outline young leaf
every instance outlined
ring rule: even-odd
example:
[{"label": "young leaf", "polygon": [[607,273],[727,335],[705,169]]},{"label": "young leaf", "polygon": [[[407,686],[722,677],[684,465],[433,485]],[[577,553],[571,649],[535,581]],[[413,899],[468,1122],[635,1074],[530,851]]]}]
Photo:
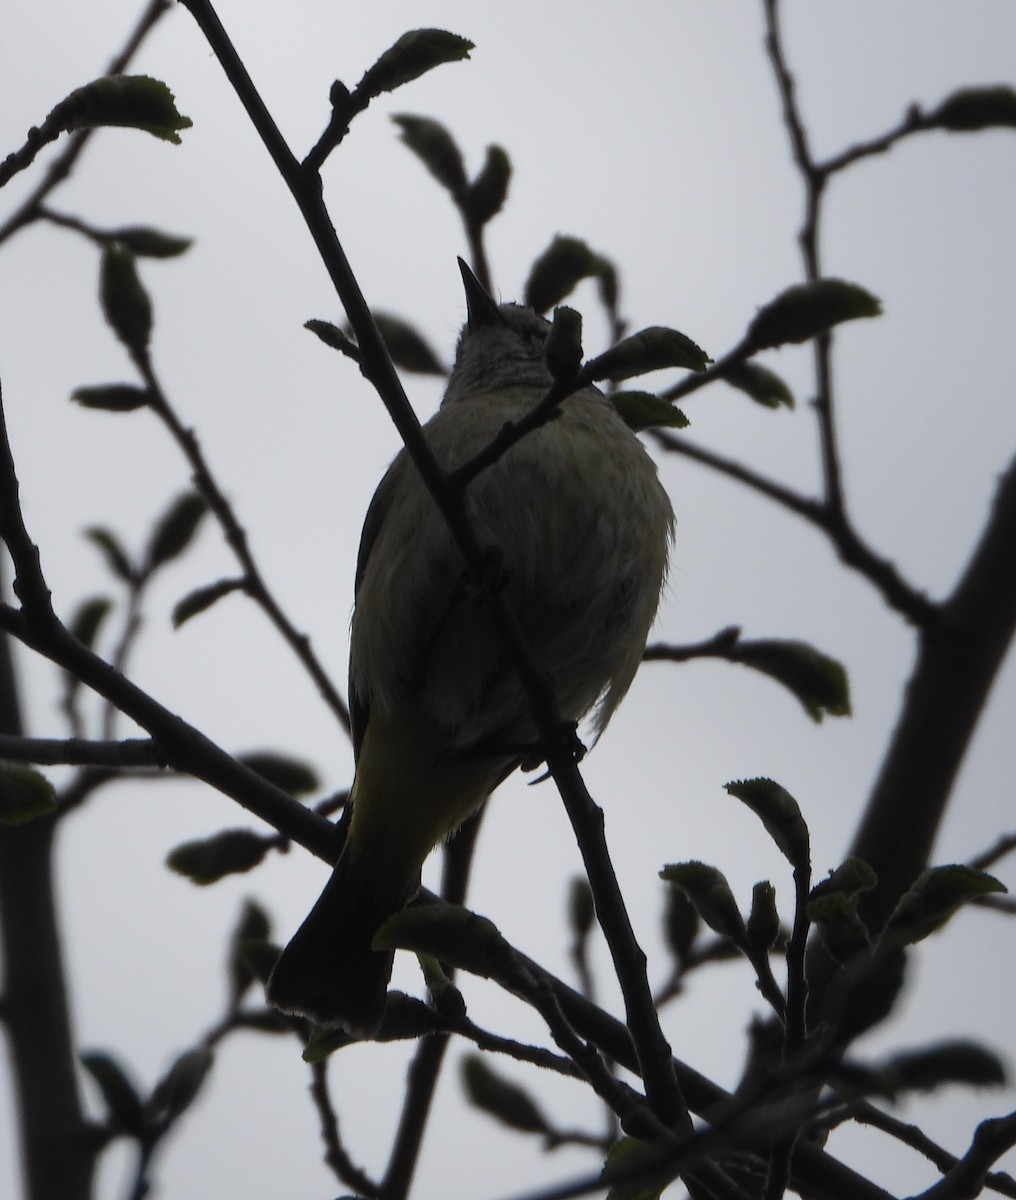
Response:
[{"label": "young leaf", "polygon": [[206,500],[198,492],[187,492],[178,497],[156,524],[149,541],[146,557],[147,570],[152,571],[179,556],[191,542],[196,533],[201,520],[209,509]]},{"label": "young leaf", "polygon": [[150,394],[146,388],[130,384],[106,384],[78,387],[71,395],[71,399],[86,408],[115,412],[130,412],[147,407],[150,401]]},{"label": "young leaf", "polygon": [[357,100],[372,99],[383,93],[392,91],[443,64],[467,59],[475,44],[462,37],[439,29],[424,28],[406,32],[368,69],[356,87],[354,94]]},{"label": "young leaf", "polygon": [[460,906],[450,905],[426,905],[406,908],[390,917],[375,935],[372,943],[374,950],[405,949],[433,956],[449,966],[459,967],[477,975],[489,976],[511,951],[497,928],[489,919],[481,917]]},{"label": "young leaf", "polygon": [[246,829],[230,829],[210,837],[182,843],[169,853],[165,862],[169,868],[200,886],[209,885],[230,874],[243,873],[258,865],[267,853],[268,843],[262,836]]},{"label": "young leaf", "polygon": [[837,962],[845,964],[852,960],[858,952],[868,948],[871,942],[869,931],[859,914],[857,896],[838,891],[822,893],[816,896],[814,892],[807,906],[808,918],[816,928],[826,949]]},{"label": "young leaf", "polygon": [[893,1055],[878,1073],[888,1094],[894,1096],[904,1090],[932,1091],[946,1084],[963,1084],[974,1087],[1005,1086],[1007,1082],[1007,1071],[999,1056],[979,1043],[965,1040],[949,1040],[930,1046]]},{"label": "young leaf", "polygon": [[143,353],[148,346],[152,327],[152,308],[150,299],[137,273],[135,257],[130,250],[115,243],[108,243],[103,249],[100,268],[100,302],[107,321],[123,344],[135,354]]},{"label": "young leaf", "polygon": [[56,807],[55,791],[52,785],[40,772],[26,765],[0,760],[0,825],[12,826],[21,825],[54,812]]},{"label": "young leaf", "polygon": [[661,369],[677,367],[704,373],[710,360],[703,350],[684,334],[666,327],[652,326],[623,339],[603,354],[587,362],[583,368],[582,375],[591,381],[609,379],[613,381],[620,381]]},{"label": "young leaf", "polygon": [[971,132],[1000,127],[1016,127],[1016,91],[1007,85],[962,88],[948,96],[936,110],[926,115],[924,122],[928,127],[939,127],[954,132]]},{"label": "young leaf", "polygon": [[386,313],[374,312],[374,318],[382,337],[396,367],[411,373],[446,376],[449,370],[440,360],[432,348],[414,326],[402,319]]},{"label": "young leaf", "polygon": [[753,668],[780,682],[797,698],[809,716],[818,724],[826,714],[833,716],[850,716],[851,710],[847,672],[841,663],[804,642],[792,640],[761,639],[738,642],[729,655],[731,660]]},{"label": "young leaf", "polygon": [[156,229],[140,226],[128,226],[109,231],[108,238],[119,243],[138,256],[164,259],[179,256],[188,250],[193,243],[193,239],[166,234]]},{"label": "young leaf", "polygon": [[714,931],[728,938],[740,947],[746,944],[746,933],[744,922],[729,885],[722,873],[716,868],[698,861],[689,861],[684,863],[668,864],[659,872],[661,878],[681,889],[692,903],[701,919]]},{"label": "young leaf", "polygon": [[557,382],[567,384],[575,380],[582,363],[582,316],[575,309],[562,305],[554,309],[553,322],[544,347],[544,357],[550,374]]},{"label": "young leaf", "polygon": [[85,1052],[80,1055],[80,1061],[98,1086],[109,1114],[116,1126],[128,1135],[139,1137],[143,1134],[145,1126],[142,1102],[136,1087],[119,1063],[109,1054],[102,1052]]},{"label": "young leaf", "polygon": [[573,934],[580,938],[587,936],[592,929],[595,919],[595,909],[593,895],[587,879],[583,874],[571,878],[568,895],[568,914],[569,926]]},{"label": "young leaf", "polygon": [[176,144],[180,143],[179,131],[191,127],[192,121],[178,112],[173,94],[165,83],[147,76],[115,75],[99,79],[72,92],[53,112],[53,117],[60,113],[62,126],[68,130],[97,127],[126,127],[138,129]]},{"label": "young leaf", "polygon": [[185,1111],[194,1101],[214,1061],[213,1054],[209,1049],[202,1047],[185,1052],[176,1059],[166,1074],[155,1087],[147,1105],[150,1118],[159,1124],[169,1124]]},{"label": "young leaf", "polygon": [[511,174],[511,163],[508,155],[503,148],[497,145],[489,145],[486,150],[486,158],[480,171],[468,187],[466,198],[466,209],[470,219],[477,225],[483,225],[490,221],[501,209],[507,197]]},{"label": "young leaf", "polygon": [[69,624],[69,630],[74,638],[89,648],[94,647],[100,627],[112,608],[112,601],[105,597],[95,597],[81,603],[76,610]]},{"label": "young leaf", "polygon": [[[657,1149],[644,1141],[626,1135],[616,1140],[610,1147],[604,1164],[603,1183],[620,1176],[623,1182],[611,1183],[605,1200],[659,1200],[673,1176],[673,1172],[666,1172],[661,1183]],[[639,1170],[641,1160],[646,1160],[646,1172]]]},{"label": "young leaf", "polygon": [[880,300],[858,285],[837,278],[826,278],[788,288],[760,310],[749,325],[748,337],[755,350],[791,343],[803,343],[848,320],[880,316],[882,311]]},{"label": "young leaf", "polygon": [[247,990],[259,977],[250,949],[251,944],[266,945],[271,935],[271,922],[265,910],[254,901],[247,898],[230,939],[227,970],[233,1004],[237,1005]]},{"label": "young leaf", "polygon": [[174,628],[178,629],[188,620],[211,607],[216,602],[225,596],[244,589],[245,583],[243,579],[223,579],[193,590],[176,603],[172,611],[171,620]]},{"label": "young leaf", "polygon": [[854,897],[874,889],[877,885],[877,876],[873,868],[866,861],[854,856],[848,856],[840,866],[829,872],[826,878],[815,885],[811,893],[811,899],[817,899],[833,893],[841,893],[849,897]]},{"label": "young leaf", "polygon": [[[387,994],[383,1020],[380,1028],[373,1036],[373,1040],[379,1042],[391,1042],[401,1040],[416,1040],[441,1028],[442,1022],[437,1013],[427,1004],[394,989],[390,989]],[[337,1050],[349,1045],[356,1040],[340,1029],[313,1026],[301,1056],[305,1062],[312,1064],[323,1060]]]},{"label": "young leaf", "polygon": [[776,945],[781,935],[781,926],[776,901],[776,890],[769,881],[762,881],[754,884],[751,908],[746,924],[748,944],[755,953],[766,954]]},{"label": "young leaf", "polygon": [[313,333],[328,346],[345,354],[355,360],[359,359],[359,351],[355,344],[348,335],[332,323],[321,319],[310,319],[304,323],[304,328]]},{"label": "young leaf", "polygon": [[893,944],[906,945],[917,943],[940,928],[962,907],[978,897],[1007,890],[1001,882],[992,876],[962,864],[955,864],[931,868],[923,872],[901,898],[887,925],[883,937]]},{"label": "young leaf", "polygon": [[727,383],[743,392],[761,406],[772,409],[784,406],[794,409],[794,397],[784,381],[774,372],[754,361],[746,361],[734,365],[724,373],[723,378]]},{"label": "young leaf", "polygon": [[663,932],[667,944],[679,964],[685,962],[699,932],[701,921],[695,907],[680,887],[667,887],[663,921]]},{"label": "young leaf", "polygon": [[282,947],[272,942],[253,939],[248,939],[239,944],[237,948],[237,955],[242,957],[255,980],[265,986],[282,951]]},{"label": "young leaf", "polygon": [[478,1054],[468,1054],[462,1059],[461,1069],[463,1086],[468,1100],[474,1106],[489,1114],[508,1127],[521,1131],[547,1134],[551,1132],[550,1126],[539,1107],[527,1091],[488,1067],[484,1058]]},{"label": "young leaf", "polygon": [[319,777],[313,767],[303,761],[280,754],[268,752],[258,752],[240,756],[239,761],[282,790],[295,797],[316,791],[320,785]]},{"label": "young leaf", "polygon": [[449,131],[437,121],[408,114],[397,114],[392,117],[393,122],[399,126],[403,143],[417,155],[431,174],[459,202],[465,195],[468,184],[462,154]]},{"label": "young leaf", "polygon": [[796,801],[788,791],[771,779],[758,778],[731,782],[725,785],[725,790],[743,803],[759,817],[773,841],[796,870],[807,870],[810,865],[810,844],[809,831]]},{"label": "young leaf", "polygon": [[690,423],[684,412],[668,401],[653,393],[639,390],[619,390],[612,393],[609,398],[626,424],[634,431],[638,432],[649,428],[666,427],[679,429],[686,428]]},{"label": "young leaf", "polygon": [[122,582],[129,584],[133,582],[136,574],[126,552],[118,538],[112,531],[104,527],[92,527],[84,530],[84,536],[95,544],[102,554],[111,573]]},{"label": "young leaf", "polygon": [[578,283],[586,278],[598,278],[608,271],[613,273],[613,267],[605,258],[591,250],[583,240],[571,236],[557,235],[546,250],[534,262],[524,289],[525,303],[539,313],[544,313],[567,297]]}]

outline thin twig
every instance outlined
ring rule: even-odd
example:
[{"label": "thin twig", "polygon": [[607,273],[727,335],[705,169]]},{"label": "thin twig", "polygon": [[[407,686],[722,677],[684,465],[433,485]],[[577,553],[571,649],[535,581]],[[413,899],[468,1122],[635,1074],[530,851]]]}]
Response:
[{"label": "thin twig", "polygon": [[20,503],[18,482],[8,440],[0,393],[0,537],[6,544],[16,571],[14,590],[23,608],[0,604],[0,627],[73,674],[128,715],[155,739],[167,764],[214,787],[327,861],[334,861],[337,848],[336,828],[237,760],[121,674],[69,633],[56,615],[36,547],[26,529]]},{"label": "thin twig", "polygon": [[[96,130],[89,127],[71,134],[61,153],[49,165],[41,181],[10,217],[0,227],[0,245],[20,229],[38,219],[40,208],[48,195],[69,177],[77,161]],[[108,64],[105,71],[105,75],[117,75],[124,71],[158,20],[173,7],[171,0],[152,0],[139,18],[121,50]]]},{"label": "thin twig", "polygon": [[[433,1099],[449,1042],[449,1033],[439,1032],[424,1036],[419,1042],[408,1071],[408,1080],[396,1133],[380,1191],[383,1200],[402,1200],[408,1193],[422,1146]],[[449,903],[461,905],[466,899],[469,877],[484,809],[480,809],[456,834],[445,848],[441,890],[443,899]],[[449,980],[455,973],[449,969]]]},{"label": "thin twig", "polygon": [[159,767],[164,765],[157,743],[152,739],[132,739],[97,741],[77,738],[59,739],[0,737],[0,759],[47,765],[63,764],[114,767]]},{"label": "thin twig", "polygon": [[654,429],[652,435],[657,444],[669,452],[680,454],[743,484],[806,520],[825,533],[844,564],[860,573],[877,589],[886,603],[918,628],[930,628],[940,616],[940,606],[906,581],[891,561],[879,556],[861,539],[843,511],[834,509],[823,501],[806,496],[734,460],[695,444],[684,436]]},{"label": "thin twig", "polygon": [[[901,1120],[884,1111],[869,1101],[861,1099],[851,1099],[839,1110],[817,1123],[821,1129],[831,1129],[847,1120],[853,1120],[879,1130],[922,1155],[944,1175],[954,1168],[959,1161],[958,1157],[934,1141],[918,1126]],[[989,1172],[984,1178],[985,1187],[1011,1199],[1016,1200],[1016,1182],[1010,1174],[1003,1172]]]},{"label": "thin twig", "polygon": [[259,606],[295,654],[313,681],[326,704],[348,733],[350,729],[348,708],[313,649],[307,635],[300,633],[288,618],[268,586],[250,548],[248,537],[231,504],[218,484],[194,432],[185,426],[173,408],[155,372],[150,353],[146,350],[132,353],[132,358],[148,389],[150,408],[166,427],[186,459],[192,471],[195,485],[206,500],[243,572],[243,592]]},{"label": "thin twig", "polygon": [[331,1102],[327,1081],[328,1059],[314,1063],[311,1067],[312,1075],[311,1095],[320,1118],[321,1136],[326,1148],[325,1160],[340,1181],[355,1191],[358,1196],[375,1197],[380,1194],[379,1185],[360,1168],[354,1164],[346,1152],[341,1140],[337,1115]]}]

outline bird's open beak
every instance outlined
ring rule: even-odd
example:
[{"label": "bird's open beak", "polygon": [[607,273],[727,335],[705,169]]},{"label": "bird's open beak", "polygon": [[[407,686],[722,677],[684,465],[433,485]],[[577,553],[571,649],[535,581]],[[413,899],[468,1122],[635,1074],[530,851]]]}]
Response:
[{"label": "bird's open beak", "polygon": [[467,319],[469,332],[476,332],[479,328],[502,323],[503,319],[497,305],[483,287],[464,260],[460,256],[458,263],[464,286],[467,309]]}]

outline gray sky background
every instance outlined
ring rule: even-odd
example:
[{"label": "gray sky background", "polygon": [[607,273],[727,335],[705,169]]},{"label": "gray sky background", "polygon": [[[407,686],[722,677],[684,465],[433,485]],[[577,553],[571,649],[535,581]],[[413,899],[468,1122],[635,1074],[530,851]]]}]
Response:
[{"label": "gray sky background", "polygon": [[[223,0],[219,13],[295,151],[307,150],[324,124],[331,80],[351,83],[406,28],[443,26],[476,42],[470,62],[445,67],[373,105],[324,172],[336,226],[370,303],[414,319],[447,359],[465,311],[455,261],[465,242],[442,192],[400,142],[387,114],[408,111],[438,118],[456,134],[474,172],[489,141],[506,146],[516,167],[507,209],[490,228],[489,251],[500,295],[515,298],[534,258],[558,231],[579,235],[622,267],[622,305],[633,326],[672,324],[719,357],[765,301],[799,278],[800,194],[762,46],[761,4],[745,0],[485,5],[446,0],[359,5]],[[143,222],[198,239],[182,260],[142,265],[156,308],[155,359],[171,398],[202,444],[285,608],[343,684],[355,553],[363,511],[398,439],[383,409],[351,365],[301,329],[308,317],[339,318],[336,301],[290,199],[190,17],[182,8],[163,21],[135,68],[166,80],[194,125],[177,148],[129,131],[103,131],[53,206],[107,226]],[[746,907],[754,881],[769,876],[788,903],[789,874],[752,816],[721,790],[728,779],[768,774],[795,793],[811,825],[817,875],[839,862],[886,745],[912,658],[912,638],[863,581],[842,570],[819,535],[766,502],[680,458],[660,465],[680,521],[672,577],[656,636],[687,643],[736,623],[750,636],[802,637],[847,663],[856,715],[814,726],[791,697],[760,677],[717,664],[647,666],[583,773],[605,812],[618,871],[658,982],[666,972],[658,930],[663,862],[699,857],[724,869]],[[1016,300],[1016,136],[1003,133],[921,136],[833,183],[823,245],[826,273],[858,281],[883,299],[885,317],[846,326],[837,336],[836,378],[848,500],[861,534],[933,596],[945,593],[961,568],[1016,439],[1011,363]],[[195,785],[113,786],[65,827],[59,865],[81,1045],[114,1050],[147,1085],[217,1017],[223,1003],[222,950],[244,895],[270,906],[280,939],[294,928],[324,880],[321,865],[297,850],[247,877],[198,891],[162,867],[171,845],[247,820],[229,801]],[[123,354],[96,307],[97,252],[80,236],[36,226],[0,254],[0,370],[28,520],[61,612],[112,586],[81,529],[108,523],[133,547],[188,476],[180,455],[146,413],[112,418],[67,403],[77,385],[131,377]],[[784,31],[805,117],[819,155],[883,132],[915,101],[930,107],[960,85],[1015,82],[1016,8],[1006,0],[960,5],[939,0],[787,0]],[[349,784],[352,754],[299,669],[252,607],[233,597],[173,635],[167,613],[188,589],[234,570],[212,526],[152,592],[133,674],[160,699],[231,750],[278,747],[313,760],[330,790]],[[158,1196],[328,1197],[339,1190],[324,1169],[296,1041],[237,1036],[224,1047],[206,1092],[158,1167]],[[563,900],[579,856],[551,785],[503,787],[487,819],[470,902],[534,957],[568,977]],[[910,1000],[869,1050],[955,1035],[978,1036],[1016,1059],[1011,1013],[1016,961],[1012,927],[991,914],[968,913],[922,949]],[[127,0],[75,5],[38,0],[5,13],[0,33],[0,151],[6,155],[67,91],[100,73],[141,7]],[[419,1171],[419,1196],[501,1197],[594,1167],[591,1156],[565,1150],[551,1156],[461,1106],[455,1045]],[[768,413],[719,385],[688,402],[692,438],[807,492],[819,484],[807,349],[767,356],[798,394],[797,411]],[[1008,664],[962,775],[937,859],[963,861],[1014,824],[1016,670]],[[726,1085],[737,1080],[747,1016],[759,1007],[748,973],[728,966],[699,977],[665,1019],[676,1053]],[[332,1067],[335,1100],[352,1155],[373,1170],[383,1162],[406,1069],[402,1048],[345,1051]],[[960,1153],[979,1118],[1013,1109],[1013,1092],[991,1096],[942,1095],[903,1112]],[[877,1136],[834,1139],[831,1148],[906,1195],[934,1178],[919,1159]],[[599,1126],[600,1114],[579,1089],[506,1062],[499,1067],[539,1091],[560,1124]],[[482,1024],[542,1041],[544,1033],[520,1006],[469,980],[470,1013]],[[61,733],[56,672],[22,657],[34,733]],[[0,1081],[0,1195],[16,1188],[9,1090]],[[605,333],[591,287],[573,298],[586,315],[586,352],[598,351]],[[410,378],[410,396],[423,417],[437,406],[440,387]],[[123,1159],[114,1154],[102,1175],[102,1196],[122,1195]],[[2,213],[38,178],[38,167],[2,196]],[[413,965],[400,962],[395,982],[417,989]],[[616,1005],[599,947],[603,1002]]]}]

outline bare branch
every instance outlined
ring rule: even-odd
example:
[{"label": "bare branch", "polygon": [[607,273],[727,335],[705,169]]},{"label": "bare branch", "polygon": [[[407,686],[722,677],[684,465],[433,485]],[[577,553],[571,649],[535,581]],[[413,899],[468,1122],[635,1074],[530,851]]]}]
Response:
[{"label": "bare branch", "polygon": [[157,767],[164,766],[156,743],[151,739],[130,739],[106,741],[94,741],[77,738],[62,739],[20,738],[0,736],[0,758],[44,765],[64,764],[115,767]]}]

